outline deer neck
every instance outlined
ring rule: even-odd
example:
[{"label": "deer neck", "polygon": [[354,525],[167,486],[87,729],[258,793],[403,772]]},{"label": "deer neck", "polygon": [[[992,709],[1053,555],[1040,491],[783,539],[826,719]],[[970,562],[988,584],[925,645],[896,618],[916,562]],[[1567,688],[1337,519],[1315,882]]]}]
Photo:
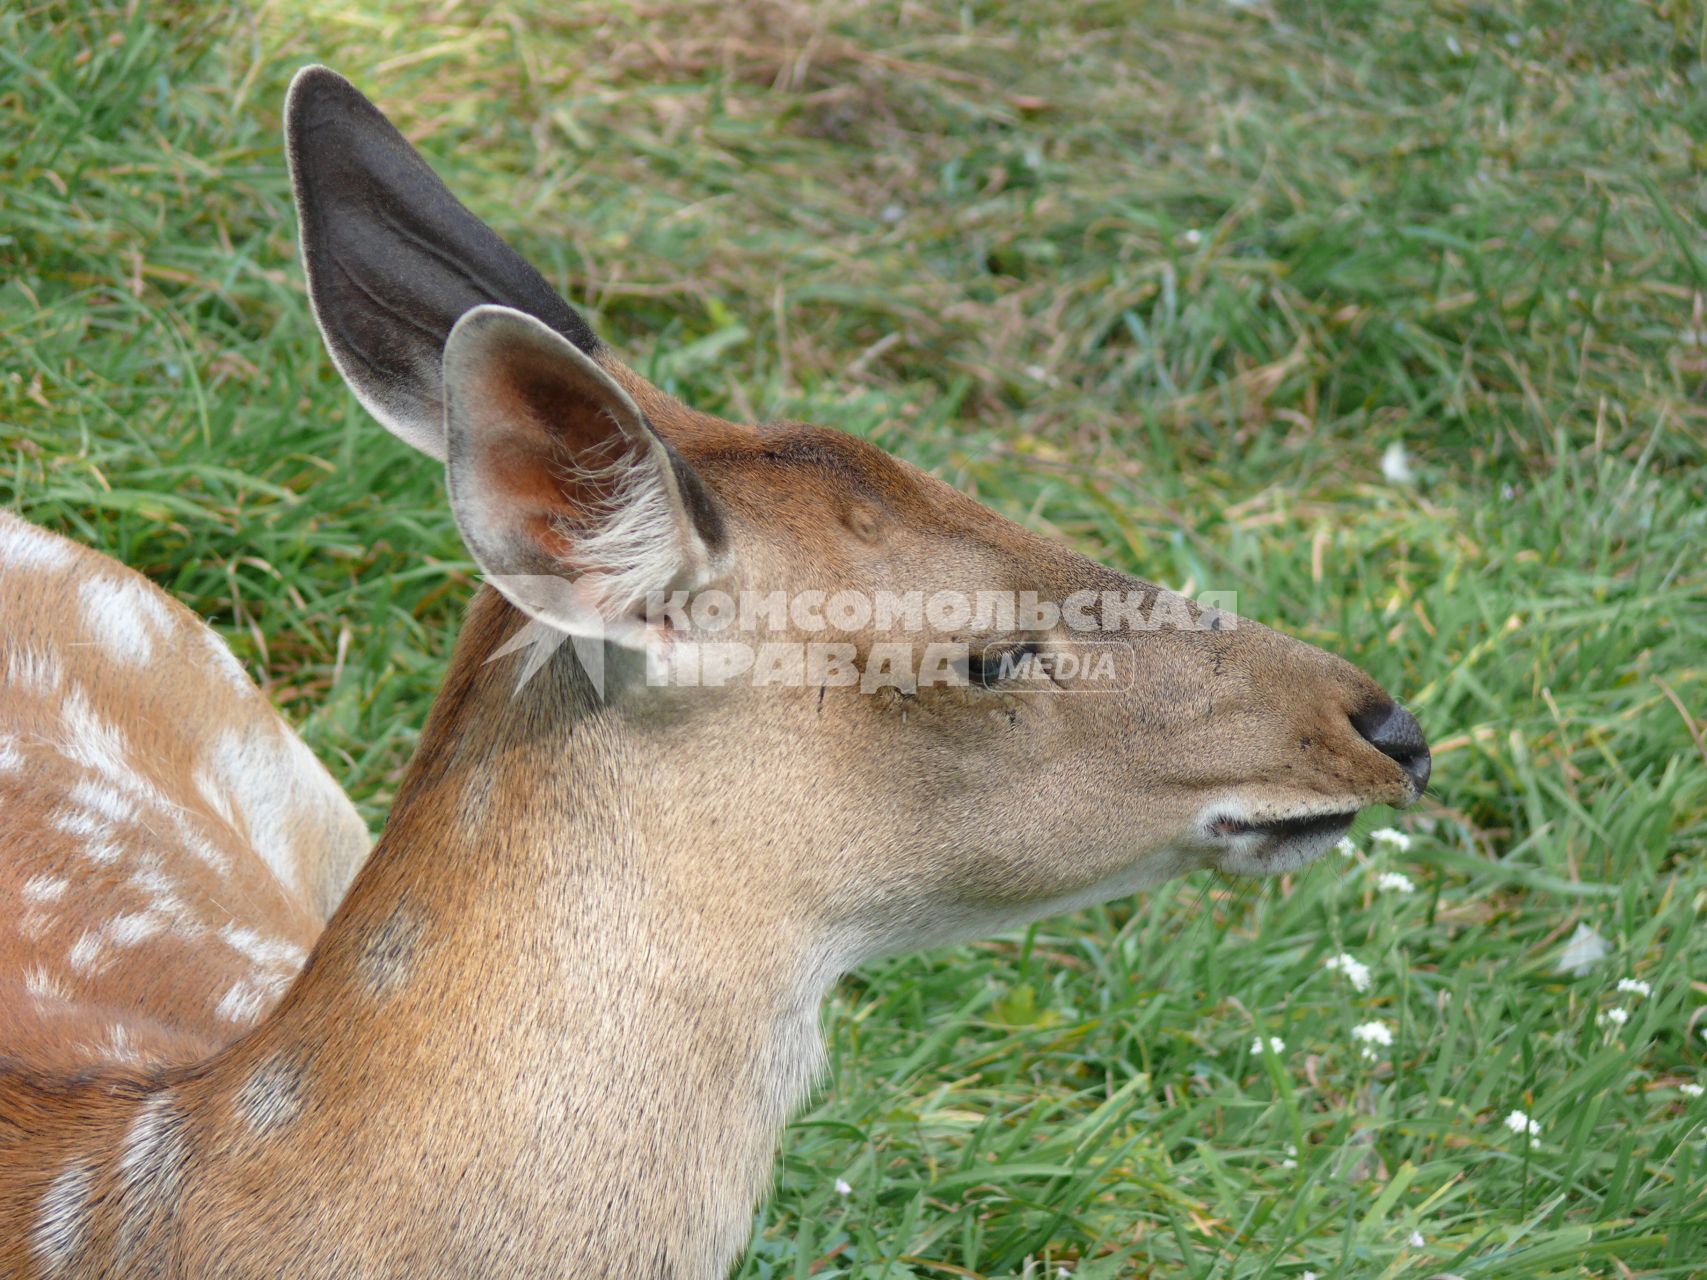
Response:
[{"label": "deer neck", "polygon": [[[264,1128],[284,1109],[272,1158],[281,1177],[300,1166],[320,1203],[349,1208],[343,1232],[374,1232],[374,1256],[465,1259],[504,1274],[721,1276],[745,1244],[787,1113],[807,1092],[821,1057],[816,1010],[840,968],[787,906],[706,882],[733,852],[684,826],[696,807],[672,798],[660,766],[626,744],[616,719],[550,705],[578,699],[550,679],[511,702],[513,670],[454,671],[386,832],[304,975],[273,1019],[244,1042],[209,1085]],[[282,1110],[254,1097],[270,1088],[292,1095]]]}]

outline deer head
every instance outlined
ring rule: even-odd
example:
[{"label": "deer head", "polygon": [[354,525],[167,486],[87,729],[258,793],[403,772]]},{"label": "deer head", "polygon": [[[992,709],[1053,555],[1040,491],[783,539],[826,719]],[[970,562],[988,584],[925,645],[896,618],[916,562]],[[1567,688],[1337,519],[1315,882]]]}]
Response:
[{"label": "deer head", "polygon": [[[331,72],[307,70],[292,90],[290,140],[314,309],[337,366],[365,406],[402,440],[445,462],[451,505],[468,548],[508,604],[558,634],[603,633],[612,649],[599,714],[635,739],[671,805],[716,805],[721,838],[748,845],[762,884],[788,884],[866,951],[899,949],[976,934],[1207,867],[1253,876],[1297,869],[1335,841],[1365,805],[1409,805],[1427,782],[1430,758],[1416,722],[1354,665],[1252,622],[1203,609],[1031,533],[871,444],[821,426],[729,424],[683,407],[629,371],[531,267],[457,201],[377,109]],[[755,601],[781,593],[791,607],[757,631],[697,602]],[[884,593],[923,600],[926,614],[873,607]],[[811,604],[841,594],[837,627]]]},{"label": "deer head", "polygon": [[[251,1054],[320,1037],[340,1079],[385,1080],[407,1059],[507,1139],[477,1153],[443,1146],[439,1096],[339,1091],[304,1144],[331,1148],[356,1127],[381,1129],[394,1155],[346,1158],[344,1187],[392,1186],[390,1216],[418,1226],[421,1254],[475,1246],[443,1224],[450,1209],[422,1168],[457,1167],[488,1203],[552,1208],[494,1226],[477,1245],[509,1273],[552,1275],[580,1266],[714,1277],[739,1251],[767,1176],[777,1129],[816,1072],[818,1000],[834,977],[866,957],[974,936],[1204,868],[1257,876],[1299,868],[1336,840],[1364,805],[1410,805],[1426,786],[1430,757],[1416,721],[1355,666],[1313,647],[1116,572],[1018,526],[871,444],[820,426],[733,424],[683,406],[629,370],[537,273],[457,201],[375,107],[330,71],[307,69],[292,86],[286,125],[313,308],[336,365],[363,404],[400,439],[444,463],[450,510],[488,585],[476,599],[390,826],[297,988]],[[460,1036],[427,1052],[404,1028],[442,1025]],[[593,1009],[597,1026],[567,1047],[563,1031]],[[569,1132],[550,1127],[557,1096],[575,1109]],[[376,1023],[352,992],[389,1009]]]}]

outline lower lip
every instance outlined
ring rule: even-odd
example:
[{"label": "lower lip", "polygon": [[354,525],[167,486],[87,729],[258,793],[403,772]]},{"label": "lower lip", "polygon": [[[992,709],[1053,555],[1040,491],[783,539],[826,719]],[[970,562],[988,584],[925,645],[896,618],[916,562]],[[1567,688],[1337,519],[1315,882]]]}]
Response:
[{"label": "lower lip", "polygon": [[1338,813],[1269,823],[1245,823],[1225,820],[1214,823],[1211,828],[1214,834],[1224,837],[1251,836],[1265,837],[1274,844],[1284,844],[1334,840],[1350,829],[1355,813]]}]

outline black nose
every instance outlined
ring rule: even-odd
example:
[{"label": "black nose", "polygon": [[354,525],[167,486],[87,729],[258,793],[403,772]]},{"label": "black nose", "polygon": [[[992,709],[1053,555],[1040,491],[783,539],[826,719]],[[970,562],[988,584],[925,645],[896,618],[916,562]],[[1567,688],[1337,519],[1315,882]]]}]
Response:
[{"label": "black nose", "polygon": [[1395,703],[1386,703],[1352,717],[1352,724],[1365,740],[1397,763],[1413,784],[1418,797],[1423,793],[1431,773],[1431,757],[1422,730],[1413,716]]}]

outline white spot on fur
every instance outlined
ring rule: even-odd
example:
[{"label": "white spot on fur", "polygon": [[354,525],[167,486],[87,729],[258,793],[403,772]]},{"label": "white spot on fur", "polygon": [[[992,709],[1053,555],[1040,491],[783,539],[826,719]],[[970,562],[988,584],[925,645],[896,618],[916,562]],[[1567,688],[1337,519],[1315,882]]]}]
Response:
[{"label": "white spot on fur", "polygon": [[203,640],[213,667],[234,688],[246,693],[254,693],[255,687],[248,674],[233,654],[224,638],[211,628],[203,626],[202,632]]},{"label": "white spot on fur", "polygon": [[24,973],[24,986],[27,993],[38,1002],[58,1002],[68,1000],[68,995],[58,979],[39,966],[33,966]]},{"label": "white spot on fur", "polygon": [[145,865],[130,876],[129,884],[149,897],[148,913],[169,919],[174,935],[185,938],[199,938],[207,929],[197,918],[189,906],[176,892],[176,883],[159,869],[157,865]]},{"label": "white spot on fur", "polygon": [[32,1241],[36,1257],[51,1274],[67,1267],[81,1250],[87,1235],[89,1223],[89,1198],[94,1178],[93,1165],[73,1164],[65,1168],[52,1182],[40,1201]]},{"label": "white spot on fur", "polygon": [[121,1214],[114,1244],[116,1269],[123,1273],[153,1226],[176,1211],[189,1154],[184,1134],[184,1114],[168,1090],[149,1097],[138,1110],[127,1132],[117,1168],[127,1194],[121,1202]]},{"label": "white spot on fur", "polygon": [[223,876],[228,874],[230,867],[229,860],[225,854],[204,838],[189,830],[180,818],[177,824],[181,847],[192,856]]},{"label": "white spot on fur", "polygon": [[109,839],[102,838],[89,841],[85,853],[89,859],[99,865],[109,865],[117,860],[121,854],[120,845]]},{"label": "white spot on fur", "polygon": [[85,930],[69,950],[69,963],[75,972],[88,976],[92,975],[105,965],[102,955],[104,942],[99,930]]},{"label": "white spot on fur", "polygon": [[105,834],[107,829],[97,816],[85,810],[71,810],[61,809],[55,811],[49,818],[50,823],[61,832],[79,839],[86,839]]},{"label": "white spot on fur", "polygon": [[128,947],[137,945],[157,935],[165,928],[166,918],[154,911],[120,914],[110,922],[104,931],[108,939],[117,947]]},{"label": "white spot on fur", "polygon": [[275,1055],[261,1064],[241,1086],[234,1100],[236,1108],[258,1135],[283,1127],[299,1115],[303,1104],[304,1073],[301,1067],[282,1055]]},{"label": "white spot on fur", "polygon": [[192,770],[192,780],[204,801],[215,816],[232,827],[238,826],[238,820],[230,798],[215,771],[205,762]]},{"label": "white spot on fur", "polygon": [[304,744],[281,724],[245,731],[229,729],[219,735],[203,768],[196,771],[195,780],[205,799],[223,819],[236,825],[239,818],[254,849],[286,889],[295,891],[301,881],[292,837],[298,816],[330,805],[324,772]]},{"label": "white spot on fur", "polygon": [[111,822],[128,822],[134,820],[137,812],[135,804],[113,788],[84,779],[73,785],[67,794],[68,803],[76,805]]},{"label": "white spot on fur", "polygon": [[[73,686],[62,702],[62,735],[54,747],[69,761],[99,775],[102,782],[81,782],[67,798],[91,807],[58,811],[53,820],[61,829],[90,843],[86,854],[97,863],[109,864],[121,856],[112,831],[100,819],[139,821],[143,809],[162,817],[177,839],[178,846],[223,875],[229,873],[229,858],[194,830],[186,819],[188,811],[130,764],[127,739],[117,725],[102,717],[81,687]],[[150,822],[150,830],[159,835],[160,822]]]},{"label": "white spot on fur", "polygon": [[241,1025],[250,1024],[257,1020],[263,1011],[266,993],[257,983],[247,979],[242,979],[233,984],[215,1007],[216,1015],[230,1022]]},{"label": "white spot on fur", "polygon": [[66,695],[61,707],[64,735],[59,745],[60,752],[76,764],[103,774],[110,780],[135,776],[127,760],[128,750],[124,735],[117,727],[100,716],[81,687],[73,686]]},{"label": "white spot on fur", "polygon": [[176,1108],[171,1092],[161,1092],[150,1097],[140,1107],[127,1132],[118,1166],[119,1171],[129,1182],[159,1167],[177,1136],[175,1131],[182,1117]]},{"label": "white spot on fur", "polygon": [[132,873],[130,880],[131,885],[154,898],[174,897],[178,885],[160,869],[158,865],[151,863]]},{"label": "white spot on fur", "polygon": [[52,652],[21,644],[7,652],[6,675],[8,683],[21,692],[42,697],[51,696],[59,690],[63,676],[56,656]]},{"label": "white spot on fur", "polygon": [[69,882],[65,879],[39,873],[27,880],[21,888],[20,895],[24,901],[36,903],[56,902],[62,898],[69,886]]},{"label": "white spot on fur", "polygon": [[269,1005],[278,1001],[289,988],[295,977],[295,973],[291,971],[281,971],[270,974],[256,973],[252,978],[261,988]]},{"label": "white spot on fur", "polygon": [[84,842],[84,855],[99,865],[109,865],[118,859],[122,851],[113,834],[111,827],[96,814],[86,809],[59,809],[50,816],[49,821],[57,830]]},{"label": "white spot on fur", "polygon": [[[287,990],[306,958],[302,949],[291,944],[264,939],[252,931],[227,927],[221,934],[222,939],[253,959],[262,956],[277,967],[271,972],[258,968],[248,976],[237,980],[225,992],[215,1006],[215,1015],[238,1026],[252,1026]],[[232,943],[234,933],[253,940],[253,953]],[[192,923],[189,928],[179,926],[173,931],[191,938],[201,932],[201,927]]]},{"label": "white spot on fur", "polygon": [[152,661],[156,637],[169,634],[173,616],[158,589],[144,580],[126,577],[121,579],[101,576],[86,579],[78,588],[85,624],[101,639],[110,657],[134,667]]},{"label": "white spot on fur", "polygon": [[131,1039],[129,1028],[121,1024],[114,1024],[109,1027],[106,1040],[96,1047],[96,1053],[110,1061],[126,1064],[135,1064],[141,1062],[141,1054]]},{"label": "white spot on fur", "polygon": [[23,757],[16,744],[16,740],[10,736],[0,735],[0,773],[14,772],[22,767]]},{"label": "white spot on fur", "polygon": [[421,920],[405,907],[399,906],[375,929],[364,939],[358,954],[358,966],[370,994],[384,997],[406,982],[412,970],[424,930]]},{"label": "white spot on fur", "polygon": [[299,946],[283,940],[269,939],[252,929],[228,924],[220,933],[221,938],[231,947],[258,965],[280,966],[295,970],[300,968],[306,959],[306,952]]},{"label": "white spot on fur", "polygon": [[16,518],[8,515],[0,517],[0,566],[9,568],[54,571],[66,569],[72,564],[76,554],[74,545]]}]

